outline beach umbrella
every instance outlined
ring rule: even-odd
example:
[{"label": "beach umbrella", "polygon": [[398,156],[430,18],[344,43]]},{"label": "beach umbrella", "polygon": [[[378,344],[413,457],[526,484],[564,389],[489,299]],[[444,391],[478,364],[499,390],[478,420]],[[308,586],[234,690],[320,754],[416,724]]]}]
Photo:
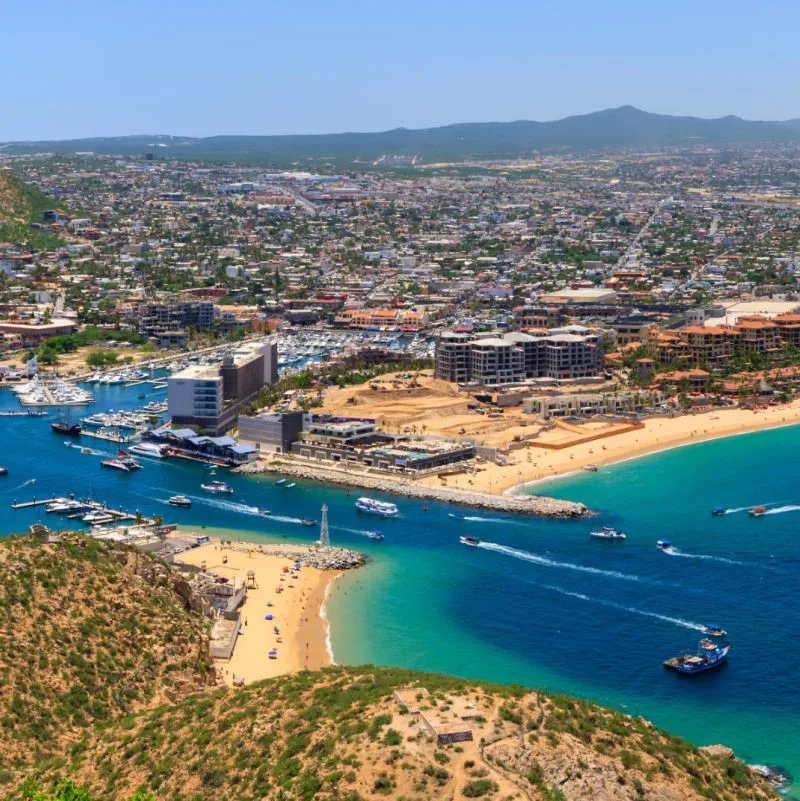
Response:
[{"label": "beach umbrella", "polygon": [[265,619],[269,621],[273,620],[273,615],[271,614],[267,614],[269,615],[266,615]]}]

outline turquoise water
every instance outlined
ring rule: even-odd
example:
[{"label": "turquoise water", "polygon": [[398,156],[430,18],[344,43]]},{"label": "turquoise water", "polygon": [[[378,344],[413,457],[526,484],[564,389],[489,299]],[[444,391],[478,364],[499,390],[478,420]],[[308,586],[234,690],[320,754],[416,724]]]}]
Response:
[{"label": "turquoise water", "polygon": [[[794,685],[800,663],[800,606],[795,588],[799,554],[800,492],[792,454],[800,447],[800,426],[694,445],[536,487],[537,491],[585,502],[600,513],[592,521],[549,521],[465,510],[466,520],[450,519],[448,506],[395,497],[402,514],[392,521],[358,515],[343,489],[302,482],[288,490],[265,478],[230,476],[234,496],[206,496],[198,487],[208,474],[197,465],[178,461],[148,461],[136,475],[101,469],[98,455],[85,455],[65,447],[43,419],[0,418],[0,461],[11,473],[0,482],[0,533],[24,530],[32,521],[47,519],[42,509],[11,511],[10,500],[89,492],[113,506],[155,514],[194,527],[236,529],[247,537],[311,542],[319,533],[300,524],[300,517],[318,517],[321,504],[328,503],[332,541],[368,552],[375,563],[335,582],[328,608],[336,661],[399,665],[574,693],[644,717],[699,744],[726,743],[748,762],[778,765],[800,778],[800,695]],[[689,680],[663,670],[662,659],[695,647],[705,621],[724,625],[733,644],[729,665]],[[138,389],[97,388],[97,409],[138,406]],[[624,543],[589,539],[590,529],[609,523],[627,531]],[[165,499],[178,492],[194,497],[192,510],[171,509]],[[757,520],[747,516],[746,507],[766,503],[771,513]],[[482,539],[483,548],[466,548],[457,541],[465,533]],[[365,528],[382,528],[386,540],[377,543],[363,536]],[[670,538],[677,550],[667,555],[654,546],[658,538]],[[708,513],[716,504],[739,510],[716,519]],[[11,393],[0,393],[0,408],[15,408]],[[98,451],[112,451],[112,444],[82,440]],[[274,512],[269,518],[257,512],[265,506]]]}]

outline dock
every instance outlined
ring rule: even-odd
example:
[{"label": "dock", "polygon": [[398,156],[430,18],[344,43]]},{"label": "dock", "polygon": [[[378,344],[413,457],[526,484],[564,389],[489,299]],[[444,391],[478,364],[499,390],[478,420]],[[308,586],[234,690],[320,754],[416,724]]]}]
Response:
[{"label": "dock", "polygon": [[80,433],[80,437],[86,437],[123,444],[130,444],[134,439],[130,436],[126,436],[117,432],[106,433],[89,431],[82,429]]},{"label": "dock", "polygon": [[[128,521],[135,521],[137,518],[137,514],[121,510],[112,509],[97,501],[74,499],[79,501],[91,511],[103,512],[113,517],[115,522]],[[48,505],[64,499],[62,498],[36,499],[35,498],[30,501],[22,502],[13,502],[10,507],[15,510]],[[155,525],[153,520],[142,516],[141,525]],[[75,516],[68,516],[68,519],[75,519],[82,516],[86,513],[81,513],[81,515]]]}]

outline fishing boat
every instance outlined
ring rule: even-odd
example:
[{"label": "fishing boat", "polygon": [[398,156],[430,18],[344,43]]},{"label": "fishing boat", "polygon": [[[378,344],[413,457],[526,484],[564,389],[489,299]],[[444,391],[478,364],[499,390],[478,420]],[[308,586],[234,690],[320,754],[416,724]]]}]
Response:
[{"label": "fishing boat", "polygon": [[191,508],[191,499],[184,495],[175,495],[168,498],[168,503],[173,506],[187,508]]},{"label": "fishing boat", "polygon": [[657,542],[657,547],[662,550],[667,549],[671,547],[671,541],[664,539],[659,539]]},{"label": "fishing boat", "polygon": [[724,507],[718,506],[712,509],[711,514],[713,516],[721,516],[726,514],[728,510]]},{"label": "fishing boat", "polygon": [[130,472],[131,468],[126,465],[122,460],[114,458],[109,459],[101,460],[100,464],[105,467],[125,472]]},{"label": "fishing boat", "polygon": [[664,666],[684,675],[694,675],[720,666],[726,662],[731,643],[719,645],[708,639],[702,639],[699,644],[697,653],[692,655],[680,655],[664,661]]},{"label": "fishing boat", "polygon": [[480,543],[480,540],[474,537],[470,536],[463,536],[459,538],[459,542],[462,544],[473,547],[477,547]]},{"label": "fishing boat", "polygon": [[448,513],[448,517],[455,519],[463,520],[464,519],[464,515],[460,513],[456,513],[450,512],[452,513]]},{"label": "fishing boat", "polygon": [[366,536],[374,540],[384,540],[384,535],[378,530],[374,530],[370,531],[365,531]]},{"label": "fishing boat", "polygon": [[200,487],[203,491],[211,493],[233,493],[233,488],[224,482],[218,480],[214,480],[208,484],[201,484]]},{"label": "fishing boat", "polygon": [[704,633],[710,636],[719,637],[723,637],[727,635],[727,632],[720,626],[716,624],[708,623],[704,625]]},{"label": "fishing boat", "polygon": [[356,509],[361,512],[386,517],[391,517],[396,516],[399,512],[398,507],[392,503],[379,501],[365,497],[360,497],[355,503]]},{"label": "fishing boat", "polygon": [[749,510],[749,515],[755,517],[761,516],[765,515],[767,511],[766,507],[762,506],[755,506]]},{"label": "fishing boat", "polygon": [[595,538],[607,540],[622,540],[626,538],[625,533],[612,527],[603,527],[599,530],[590,532],[590,536]]}]

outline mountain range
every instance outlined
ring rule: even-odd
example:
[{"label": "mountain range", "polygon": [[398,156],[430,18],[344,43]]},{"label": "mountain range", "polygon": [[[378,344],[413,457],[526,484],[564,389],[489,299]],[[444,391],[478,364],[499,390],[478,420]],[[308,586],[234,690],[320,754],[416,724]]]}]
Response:
[{"label": "mountain range", "polygon": [[65,140],[10,142],[0,145],[0,154],[18,155],[44,152],[112,154],[140,156],[146,153],[188,160],[229,161],[278,166],[301,163],[326,161],[338,164],[370,163],[395,157],[416,157],[416,163],[429,164],[434,162],[526,158],[538,153],[702,145],[713,146],[800,142],[800,119],[781,121],[753,121],[730,115],[712,119],[649,113],[628,105],[548,122],[520,121],[497,123],[465,123],[415,130],[400,128],[382,132],[303,135],[193,137],[166,135],[142,135]]}]

